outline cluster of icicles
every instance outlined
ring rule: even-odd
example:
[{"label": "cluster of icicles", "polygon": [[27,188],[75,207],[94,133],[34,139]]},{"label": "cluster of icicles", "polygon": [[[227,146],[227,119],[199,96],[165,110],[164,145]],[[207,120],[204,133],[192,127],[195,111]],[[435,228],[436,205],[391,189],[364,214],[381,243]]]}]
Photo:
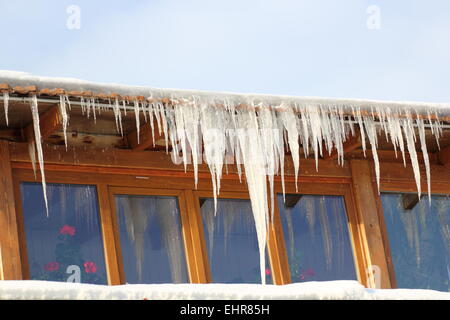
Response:
[{"label": "cluster of icicles", "polygon": [[[425,126],[430,127],[438,142],[442,129],[437,110],[429,109],[427,117],[419,116],[413,109],[399,108],[393,109],[388,106],[374,106],[369,112],[357,105],[322,105],[304,102],[300,99],[296,102],[288,101],[275,106],[261,101],[249,100],[245,102],[199,96],[171,97],[170,103],[158,102],[150,98],[146,101],[125,101],[113,100],[107,105],[101,105],[94,99],[83,98],[79,104],[88,117],[92,114],[95,121],[96,113],[108,108],[114,112],[118,133],[123,135],[122,122],[122,113],[126,114],[127,109],[134,109],[136,124],[139,138],[140,116],[141,112],[154,133],[157,129],[166,138],[166,151],[170,143],[172,147],[172,158],[175,163],[193,164],[196,185],[198,178],[198,165],[203,162],[208,165],[212,176],[213,191],[215,200],[220,191],[221,176],[227,164],[235,163],[240,177],[243,165],[256,227],[259,246],[261,279],[265,284],[265,248],[268,222],[270,218],[268,194],[274,202],[274,175],[280,175],[284,194],[284,165],[285,149],[289,148],[292,155],[296,182],[299,172],[300,148],[303,147],[304,157],[314,155],[317,170],[319,157],[337,150],[339,165],[344,163],[343,143],[350,137],[356,134],[355,128],[358,124],[364,155],[366,150],[366,137],[369,141],[375,165],[376,179],[379,187],[380,171],[377,153],[377,133],[384,132],[388,141],[392,143],[396,153],[401,152],[406,167],[405,152],[409,152],[419,195],[421,191],[421,177],[415,143],[419,139],[423,157],[428,185],[428,193],[430,193],[430,169],[425,136]],[[30,157],[34,160],[36,149],[40,166],[45,202],[46,200],[44,166],[41,143],[37,97],[33,96],[30,101],[34,124],[35,142],[30,144]],[[67,96],[61,95],[59,103],[60,113],[62,117],[64,134],[67,143],[66,131],[68,124],[71,104]],[[7,112],[8,96],[4,94],[5,111]]]}]

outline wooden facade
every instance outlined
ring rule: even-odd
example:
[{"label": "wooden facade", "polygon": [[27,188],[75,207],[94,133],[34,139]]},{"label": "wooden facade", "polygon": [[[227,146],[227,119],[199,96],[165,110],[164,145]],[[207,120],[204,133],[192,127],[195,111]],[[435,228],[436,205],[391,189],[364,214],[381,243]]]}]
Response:
[{"label": "wooden facade", "polygon": [[[95,149],[70,148],[67,152],[64,147],[58,146],[44,150],[47,183],[93,184],[97,189],[109,285],[124,283],[123,270],[114,204],[112,195],[120,191],[129,194],[162,195],[173,195],[179,197],[190,282],[195,283],[206,283],[212,280],[206,256],[204,239],[199,229],[200,222],[198,198],[202,195],[212,196],[210,176],[205,167],[200,168],[198,188],[194,188],[193,171],[184,172],[181,165],[175,166],[163,151],[110,150],[98,157],[94,155],[100,151]],[[376,265],[381,271],[381,288],[396,288],[395,279],[378,191],[376,187],[372,161],[358,159],[347,161],[342,168],[332,161],[320,160],[318,173],[314,168],[314,160],[302,160],[298,194],[344,195],[359,281],[368,287],[375,287],[371,266]],[[19,183],[23,181],[36,181],[28,153],[26,144],[1,141],[0,146],[2,179],[0,208],[1,212],[1,275],[3,280],[29,279],[22,215]],[[290,278],[283,236],[276,207],[276,218],[271,226],[268,246],[271,265],[276,285],[290,283]],[[381,191],[411,192],[416,190],[412,175],[412,169],[399,163],[381,161]],[[248,198],[245,182],[240,183],[237,174],[231,172],[223,177],[221,196],[229,198]],[[450,193],[450,172],[443,165],[432,165],[432,192]],[[286,192],[292,194],[296,193],[292,173],[288,170]],[[277,180],[276,191],[281,193],[281,185]]]},{"label": "wooden facade", "polygon": [[[67,148],[61,144],[61,118],[56,108],[44,105],[41,121],[46,178],[47,183],[87,184],[96,186],[108,283],[112,285],[124,284],[125,280],[114,195],[124,193],[132,195],[160,195],[175,196],[179,200],[182,228],[190,283],[208,283],[212,280],[201,223],[199,197],[212,197],[211,176],[206,164],[199,165],[199,183],[195,188],[192,165],[185,173],[183,165],[174,164],[161,145],[161,136],[155,137],[158,143],[154,146],[148,124],[140,129],[140,143],[137,142],[135,129],[125,123],[125,139],[105,132],[102,143],[89,140],[88,135],[72,130],[69,137],[74,143]],[[405,168],[401,159],[394,156],[394,151],[386,147],[379,152],[381,173],[380,178],[380,190],[377,189],[374,166],[369,150],[366,159],[362,154],[360,138],[349,139],[344,148],[347,153],[344,165],[338,166],[335,153],[328,155],[319,160],[318,172],[313,158],[300,160],[299,188],[296,192],[292,159],[287,154],[285,166],[286,194],[339,195],[344,199],[358,279],[365,287],[397,288],[380,196],[380,192],[417,192],[410,162]],[[3,129],[0,133],[0,205],[0,280],[30,279],[22,209],[20,183],[40,181],[39,171],[34,174],[27,144],[35,137],[29,122],[20,129]],[[275,218],[269,226],[267,247],[274,283],[281,285],[291,282],[285,243],[278,207],[275,203]],[[430,148],[432,193],[450,194],[450,148],[447,136],[441,149]],[[233,199],[249,199],[244,176],[241,183],[235,167],[229,165],[228,173],[223,175],[220,196]],[[105,125],[100,124],[99,128],[113,127],[113,119],[104,116]],[[281,180],[276,177],[275,192],[281,193]],[[112,140],[115,147],[104,148]],[[426,190],[426,180],[424,176],[422,189]],[[373,276],[376,268],[379,278]],[[71,116],[76,123],[77,114]]]}]

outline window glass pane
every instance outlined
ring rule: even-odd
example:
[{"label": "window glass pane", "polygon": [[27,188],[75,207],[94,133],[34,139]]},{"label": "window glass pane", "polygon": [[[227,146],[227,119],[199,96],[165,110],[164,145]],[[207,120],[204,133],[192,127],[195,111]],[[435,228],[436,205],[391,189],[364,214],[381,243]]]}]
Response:
[{"label": "window glass pane", "polygon": [[120,237],[124,268],[127,283],[185,283],[189,281],[188,276],[181,227],[180,214],[177,197],[155,196],[116,195],[116,203],[119,217]]},{"label": "window glass pane", "polygon": [[97,198],[95,186],[59,184],[47,184],[47,189],[49,216],[47,218],[41,183],[21,183],[21,191],[23,207],[24,225],[30,273],[30,279],[35,280],[64,281],[100,284],[107,284],[105,267]]},{"label": "window glass pane", "polygon": [[357,278],[343,197],[337,196],[293,195],[286,195],[286,202],[283,202],[283,195],[278,195],[279,208],[286,246],[292,282],[342,280],[356,280]]},{"label": "window glass pane", "polygon": [[450,204],[450,198],[446,196],[432,196],[431,205],[426,196],[419,200],[416,194],[382,194],[382,201],[389,241],[398,287],[405,288],[432,289],[442,291],[450,291]]},{"label": "window glass pane", "polygon": [[[205,238],[213,282],[218,283],[261,283],[259,255],[259,251],[255,224],[252,213],[250,201],[242,199],[218,199],[216,216],[214,213],[214,200],[209,198],[200,199]],[[266,253],[266,283],[272,283],[271,272]]]}]

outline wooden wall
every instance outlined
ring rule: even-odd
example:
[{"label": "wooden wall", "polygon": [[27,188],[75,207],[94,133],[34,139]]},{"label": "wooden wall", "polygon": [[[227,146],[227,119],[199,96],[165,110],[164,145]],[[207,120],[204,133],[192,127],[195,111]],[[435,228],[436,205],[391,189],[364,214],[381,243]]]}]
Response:
[{"label": "wooden wall", "polygon": [[[195,190],[192,167],[185,173],[182,165],[175,165],[163,151],[138,151],[114,149],[104,150],[87,147],[66,149],[62,146],[46,146],[44,150],[46,177],[49,182],[90,183],[97,185],[103,236],[105,241],[105,258],[107,263],[108,283],[120,284],[123,279],[118,262],[117,237],[114,233],[114,218],[110,196],[116,187],[163,188],[169,190],[183,190],[186,206],[183,210],[189,216],[185,220],[190,229],[183,235],[192,245],[187,253],[192,282],[206,282],[210,280],[202,240],[197,238],[199,217],[193,218],[198,210],[195,205],[196,192],[212,192],[209,169],[203,163],[199,168],[199,186]],[[376,185],[372,160],[353,159],[345,162],[344,166],[338,166],[335,160],[320,160],[318,173],[313,160],[305,159],[300,162],[300,194],[304,190],[316,194],[336,194],[344,196],[352,235],[359,280],[368,287],[392,288],[396,286],[379,193]],[[18,183],[22,181],[34,181],[34,176],[26,143],[0,142],[0,258],[0,277],[5,280],[26,279],[27,275],[24,236],[21,227],[20,199]],[[402,163],[381,158],[381,191],[415,192],[415,184],[411,166],[404,167]],[[269,247],[271,254],[271,264],[278,284],[289,283],[288,266],[279,222],[272,225],[269,231],[272,235]],[[433,185],[432,192],[450,193],[450,172],[444,165],[433,164],[431,170]],[[245,183],[240,183],[235,166],[229,166],[229,173],[224,175],[222,183],[223,192],[231,191],[247,195]],[[286,161],[286,186],[289,192],[295,192],[292,161],[289,157]],[[277,191],[281,190],[280,182],[277,178],[276,187]]]}]

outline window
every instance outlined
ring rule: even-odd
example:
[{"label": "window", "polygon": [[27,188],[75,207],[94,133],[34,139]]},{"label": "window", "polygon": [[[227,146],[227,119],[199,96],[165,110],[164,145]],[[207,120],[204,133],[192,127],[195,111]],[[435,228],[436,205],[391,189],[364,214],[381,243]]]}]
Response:
[{"label": "window", "polygon": [[326,196],[286,194],[286,201],[283,201],[283,195],[278,195],[278,203],[280,210],[280,215],[285,241],[292,282],[340,280],[356,280],[357,276],[354,262],[352,246],[350,238],[344,201],[342,196]]},{"label": "window", "polygon": [[106,275],[102,240],[99,220],[96,187],[87,185],[53,184],[47,184],[48,210],[48,217],[46,210],[41,183],[27,183],[20,184],[21,189],[24,224],[30,279],[38,280],[62,281],[101,284],[106,284],[107,280]]},{"label": "window", "polygon": [[[217,199],[217,211],[214,210],[214,199],[208,198],[201,198],[200,202],[201,214],[203,222],[205,239],[206,245],[212,277],[212,282],[221,283],[261,283],[260,266],[260,258],[255,224],[249,199]],[[272,283],[271,272],[267,262],[267,253],[266,255],[266,283]]]},{"label": "window", "polygon": [[[260,257],[256,229],[250,200],[246,188],[237,182],[227,180],[217,202],[217,212],[214,207],[214,201],[209,184],[200,185],[195,191],[191,179],[165,178],[138,179],[124,175],[118,176],[96,175],[85,173],[66,175],[58,171],[50,171],[47,175],[48,182],[49,215],[47,219],[41,183],[35,182],[33,172],[16,170],[15,187],[22,201],[17,201],[22,242],[23,251],[21,256],[25,278],[105,284],[172,283],[261,283]],[[285,205],[280,195],[275,208],[275,219],[270,222],[267,239],[265,270],[265,283],[287,284],[291,282],[348,279],[357,279],[349,228],[354,232],[355,225],[350,190],[346,184],[308,184],[308,192],[336,194],[332,196],[287,195]],[[355,244],[355,253],[360,254],[359,246]],[[293,191],[293,185],[287,185],[287,190]],[[66,181],[80,184],[65,184]]]},{"label": "window", "polygon": [[170,196],[133,195],[115,194],[116,209],[119,219],[119,228],[121,249],[126,283],[182,283],[189,282],[181,227],[180,210],[177,197]]},{"label": "window", "polygon": [[385,220],[398,288],[408,288],[431,289],[442,291],[450,291],[450,196],[433,195],[430,204],[427,197],[420,198],[415,194],[396,194],[384,193],[382,198]]}]

